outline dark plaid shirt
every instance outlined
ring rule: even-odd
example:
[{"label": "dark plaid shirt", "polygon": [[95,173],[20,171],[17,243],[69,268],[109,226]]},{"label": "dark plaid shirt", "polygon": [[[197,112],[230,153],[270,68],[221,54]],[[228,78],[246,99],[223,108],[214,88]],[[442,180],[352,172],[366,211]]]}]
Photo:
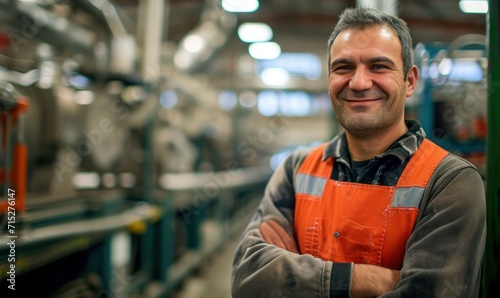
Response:
[{"label": "dark plaid shirt", "polygon": [[351,166],[351,161],[346,137],[345,133],[338,136],[329,144],[325,148],[323,156],[323,160],[332,157],[335,159],[334,168],[331,175],[332,179],[340,181],[390,186],[396,185],[398,180],[410,158],[416,151],[425,137],[425,133],[421,127],[420,123],[414,120],[405,120],[408,131],[396,141],[383,153],[370,159],[369,163],[364,167],[355,175]]}]

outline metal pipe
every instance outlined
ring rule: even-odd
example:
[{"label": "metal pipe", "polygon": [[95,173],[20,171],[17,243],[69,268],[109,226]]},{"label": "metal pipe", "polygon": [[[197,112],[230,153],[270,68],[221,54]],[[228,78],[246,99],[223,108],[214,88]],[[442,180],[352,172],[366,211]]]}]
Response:
[{"label": "metal pipe", "polygon": [[144,38],[142,46],[142,74],[148,83],[154,83],[159,81],[160,77],[161,54],[162,44],[162,34],[165,10],[165,0],[147,0],[144,7],[143,30],[142,35],[143,33]]},{"label": "metal pipe", "polygon": [[[18,40],[25,41],[35,37],[56,46],[60,46],[71,47],[74,51],[88,55],[93,55],[93,48],[96,41],[96,35],[92,32],[71,22],[67,19],[56,15],[32,2],[18,2],[14,4],[10,3],[0,3],[0,9],[3,11],[9,11],[14,14],[20,15],[16,19],[12,19],[9,23],[13,28],[20,29]],[[107,25],[113,37],[117,38],[129,36],[119,16],[115,6],[106,0],[76,0],[77,5],[82,8],[98,20],[100,20]]]},{"label": "metal pipe", "polygon": [[161,189],[172,192],[187,191],[191,191],[195,189],[204,189],[207,185],[216,186],[220,189],[227,190],[232,189],[245,188],[257,184],[266,183],[269,179],[272,173],[267,173],[259,166],[254,167],[239,169],[217,172],[210,172],[171,173],[162,174],[158,181]]},{"label": "metal pipe", "polygon": [[109,1],[105,0],[76,0],[77,5],[96,17],[100,17],[103,22],[107,24],[113,36],[116,37],[127,36],[128,34],[118,13],[115,6]]},{"label": "metal pipe", "polygon": [[76,52],[91,55],[93,54],[93,46],[96,40],[95,34],[88,30],[71,22],[67,19],[56,15],[32,3],[18,2],[13,6],[10,1],[9,4],[4,3],[0,3],[0,9],[8,11],[17,16],[9,21],[8,26],[17,31],[11,33],[15,41],[12,46],[15,50],[26,43],[31,39],[35,38],[59,47],[68,47]]},{"label": "metal pipe", "polygon": [[[204,10],[199,24],[186,35],[180,42],[174,55],[174,62],[177,68],[187,73],[192,73],[206,65],[213,56],[215,52],[227,42],[229,36],[237,24],[237,19],[235,14],[226,12],[221,6],[220,1],[206,0]],[[189,48],[189,44],[185,41],[194,36],[203,39],[203,45],[201,49],[198,49],[193,52]]]},{"label": "metal pipe", "polygon": [[[18,237],[18,241],[24,245],[29,245],[42,242],[53,241],[67,237],[85,235],[97,233],[108,233],[127,228],[129,226],[138,222],[149,222],[155,219],[161,211],[156,207],[145,203],[141,203],[127,210],[108,216],[90,219],[79,220],[67,223],[53,225],[46,227],[35,228],[24,232]],[[0,247],[0,252],[5,248]]]}]

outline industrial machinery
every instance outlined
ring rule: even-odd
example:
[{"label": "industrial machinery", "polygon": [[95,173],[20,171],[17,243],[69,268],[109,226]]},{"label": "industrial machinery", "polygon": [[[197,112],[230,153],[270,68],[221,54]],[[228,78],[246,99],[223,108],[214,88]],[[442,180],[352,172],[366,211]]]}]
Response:
[{"label": "industrial machinery", "polygon": [[415,59],[420,71],[420,78],[415,95],[408,99],[406,107],[407,117],[419,119],[429,138],[451,152],[467,159],[477,166],[484,178],[486,174],[486,105],[488,93],[486,72],[487,66],[485,39],[483,35],[470,34],[459,37],[449,44],[438,43],[430,44],[419,43],[415,49]]},{"label": "industrial machinery", "polygon": [[[39,296],[47,296],[73,280],[86,279],[88,274],[99,287],[93,291],[108,291],[116,261],[111,260],[111,246],[118,231],[127,231],[127,227],[133,223],[150,221],[155,213],[154,206],[141,204],[129,197],[141,197],[144,181],[150,178],[145,170],[150,165],[147,141],[151,132],[147,123],[153,114],[159,74],[152,71],[147,73],[140,68],[155,70],[149,66],[159,62],[140,58],[135,51],[143,46],[157,47],[150,41],[137,41],[123,23],[115,6],[108,1],[0,1],[0,71],[2,122],[2,165],[3,173],[2,186],[16,193],[16,209],[0,209],[2,239],[10,235],[15,246],[2,248],[0,264],[3,290],[9,285],[16,286],[16,294],[28,293],[36,286]],[[21,110],[23,106],[24,126],[14,126]],[[16,128],[16,136],[10,136],[11,128]],[[4,206],[4,191],[1,198]]]},{"label": "industrial machinery", "polygon": [[24,212],[26,195],[26,171],[27,149],[24,140],[24,113],[28,107],[28,100],[18,94],[12,85],[3,83],[0,87],[0,107],[1,147],[2,165],[0,173],[0,179],[2,187],[0,206],[0,212],[7,214],[15,214],[16,210]]},{"label": "industrial machinery", "polygon": [[[2,130],[1,147],[2,187],[7,189],[2,194],[0,205],[1,238],[15,240],[13,247],[0,246],[0,285],[3,289],[13,286],[19,296],[30,296],[35,287],[39,297],[73,296],[88,292],[95,297],[158,296],[167,294],[208,255],[219,247],[237,226],[232,221],[240,218],[245,204],[260,193],[271,172],[259,165],[260,151],[252,159],[238,160],[239,131],[229,111],[221,110],[218,103],[219,91],[187,73],[191,68],[175,70],[171,59],[161,56],[162,43],[163,1],[151,0],[141,2],[137,20],[125,19],[118,6],[107,0],[36,1],[0,1],[0,103]],[[226,37],[235,25],[234,15],[225,20],[208,0],[206,16],[195,30],[222,28]],[[8,188],[15,190],[17,203],[14,217],[8,215]]]}]

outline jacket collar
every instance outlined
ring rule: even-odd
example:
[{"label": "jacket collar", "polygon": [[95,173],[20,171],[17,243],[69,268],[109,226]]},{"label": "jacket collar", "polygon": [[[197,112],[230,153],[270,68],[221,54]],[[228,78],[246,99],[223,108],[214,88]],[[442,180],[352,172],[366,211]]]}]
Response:
[{"label": "jacket collar", "polygon": [[[380,159],[389,156],[394,156],[402,163],[409,157],[414,154],[422,142],[426,135],[419,122],[415,120],[405,120],[408,131],[397,140],[383,153],[373,158]],[[329,158],[333,158],[344,163],[350,164],[350,155],[348,151],[347,140],[345,132],[343,132],[332,140],[324,149],[322,160],[324,161]]]}]

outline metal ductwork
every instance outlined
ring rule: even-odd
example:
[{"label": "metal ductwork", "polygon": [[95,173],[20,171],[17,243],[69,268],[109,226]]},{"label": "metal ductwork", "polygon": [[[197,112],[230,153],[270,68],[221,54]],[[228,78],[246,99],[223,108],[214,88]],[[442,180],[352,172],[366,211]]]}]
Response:
[{"label": "metal ductwork", "polygon": [[[75,0],[77,7],[90,14],[98,23],[102,23],[108,32],[93,31],[62,16],[57,15],[45,8],[48,2],[26,1],[0,1],[0,8],[5,16],[1,25],[10,28],[9,36],[14,50],[23,46],[35,38],[57,48],[61,48],[73,53],[95,58],[95,68],[99,73],[104,72],[116,74],[126,74],[135,71],[136,53],[136,42],[134,36],[128,33],[114,5],[106,0]],[[109,45],[103,42],[103,38],[109,41]]]},{"label": "metal ductwork", "polygon": [[0,1],[0,9],[5,12],[8,12],[9,17],[1,19],[7,22],[1,25],[10,27],[13,31],[8,33],[15,51],[15,47],[21,47],[34,38],[41,40],[57,47],[63,47],[80,54],[89,55],[93,55],[93,47],[97,40],[96,34],[62,17],[58,16],[51,12],[32,2],[13,1]]},{"label": "metal ductwork", "polygon": [[[135,64],[137,59],[136,48],[136,40],[134,36],[128,33],[119,15],[115,6],[108,0],[76,0],[77,5],[91,14],[96,17],[107,26],[111,34],[110,54],[109,60],[110,58],[109,72],[115,74],[127,74],[135,71]],[[162,11],[161,6],[157,8]]]},{"label": "metal ductwork", "polygon": [[174,62],[177,68],[187,72],[192,72],[197,70],[207,63],[217,50],[221,48],[227,41],[228,37],[235,28],[237,24],[237,19],[235,15],[227,12],[222,8],[219,1],[207,0],[202,15],[200,23],[181,40],[174,55]]}]

